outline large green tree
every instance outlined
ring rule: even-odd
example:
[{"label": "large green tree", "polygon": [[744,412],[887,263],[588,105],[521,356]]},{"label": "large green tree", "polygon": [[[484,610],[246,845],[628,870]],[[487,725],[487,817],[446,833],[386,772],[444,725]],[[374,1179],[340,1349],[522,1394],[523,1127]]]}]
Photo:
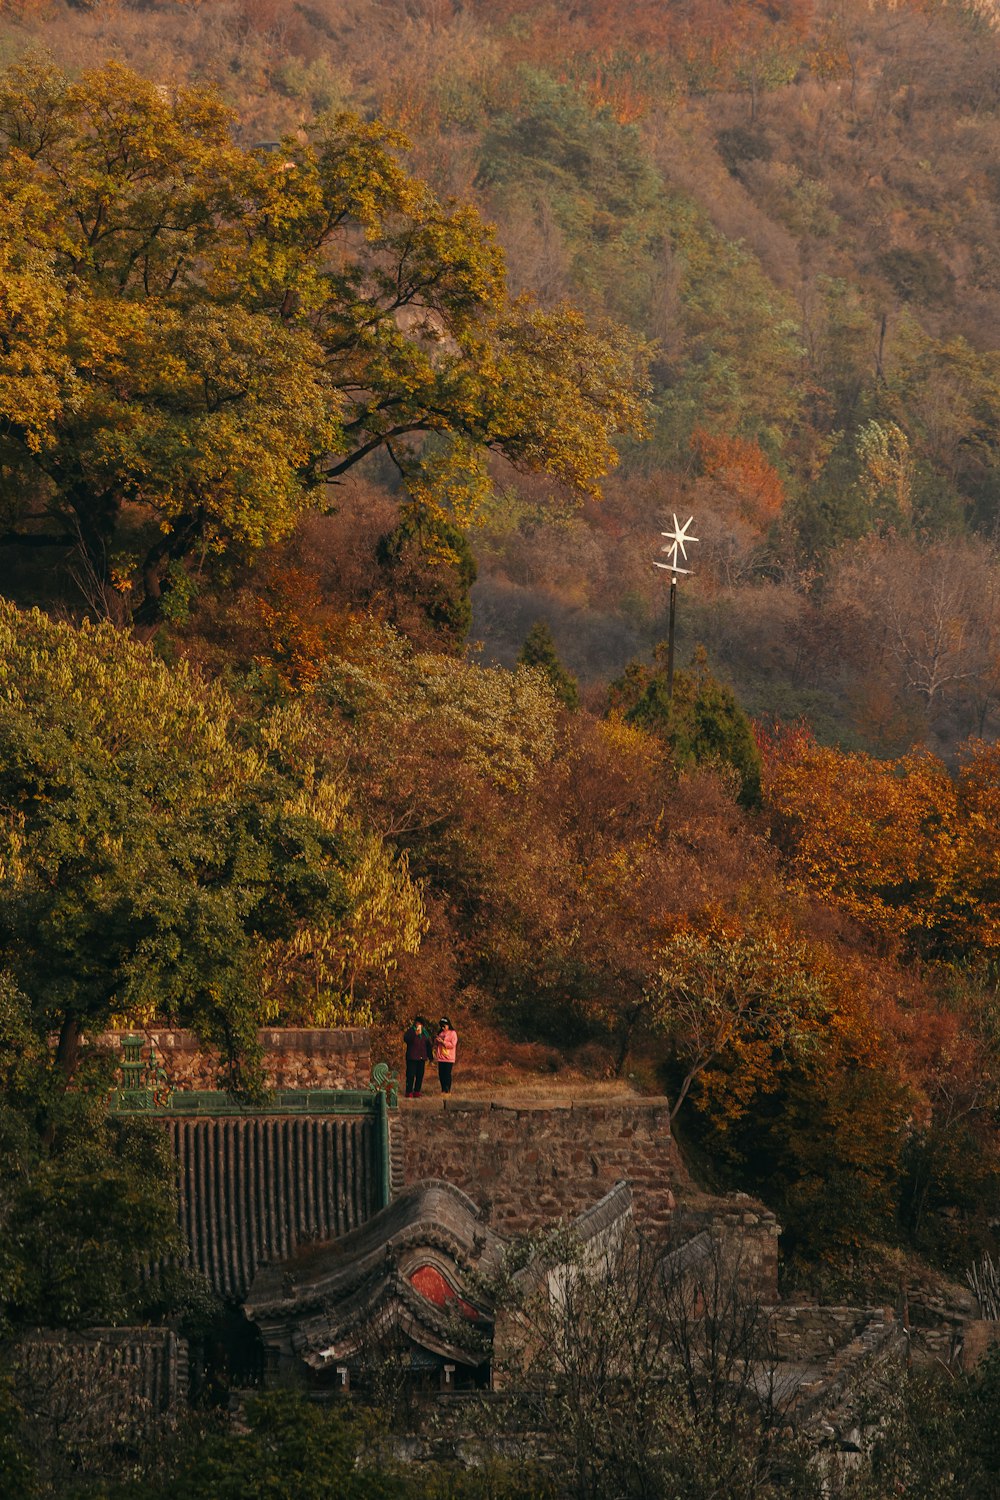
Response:
[{"label": "large green tree", "polygon": [[29,1004],[4,974],[0,973],[0,1343],[25,1328],[79,1326],[145,1317],[174,1300],[188,1274],[169,1269],[153,1280],[148,1273],[151,1261],[179,1249],[174,1188],[175,1168],[166,1135],[155,1122],[113,1116],[107,1109],[113,1082],[111,1057],[97,1048],[88,1053],[71,1086],[31,1024]]},{"label": "large green tree", "polygon": [[545,620],[539,620],[531,628],[526,637],[518,658],[519,664],[540,668],[546,673],[555,694],[568,710],[575,710],[579,705],[579,691],[576,679],[563,665],[559,657],[549,625]]},{"label": "large green tree", "polygon": [[704,650],[698,647],[691,671],[677,670],[671,695],[668,691],[665,644],[657,646],[652,670],[640,662],[633,662],[611,688],[611,707],[622,712],[625,719],[664,740],[678,769],[699,765],[730,768],[739,784],[738,801],[746,808],[758,807],[761,797],[761,759],[750,721],[730,688],[711,673]]},{"label": "large green tree", "polygon": [[83,1035],[101,1030],[116,1014],[135,1019],[153,1015],[194,1026],[235,1065],[253,1063],[257,1028],[265,1019],[269,957],[308,926],[327,935],[366,900],[366,891],[352,876],[367,844],[341,798],[327,797],[323,774],[288,714],[248,728],[229,699],[183,670],[173,670],[109,624],[75,629],[0,602],[0,960],[30,1000],[36,1034],[59,1033],[59,1061],[72,1073]]},{"label": "large green tree", "polygon": [[326,503],[324,487],[377,449],[388,450],[420,502],[435,506],[438,463],[421,466],[421,439],[433,432],[465,454],[488,450],[587,492],[615,460],[614,434],[641,430],[645,351],[622,329],[590,330],[571,308],[548,312],[507,294],[503,258],[491,231],[470,207],[440,202],[399,163],[404,137],[347,113],[323,117],[305,139],[289,138],[276,150],[237,148],[229,112],[208,93],[152,85],[115,63],[71,81],[53,67],[33,63],[8,71],[0,83],[0,538],[9,545],[76,547],[80,573],[98,601],[131,608],[139,623],[155,623],[186,559],[233,545],[251,549],[286,533],[304,506]]}]

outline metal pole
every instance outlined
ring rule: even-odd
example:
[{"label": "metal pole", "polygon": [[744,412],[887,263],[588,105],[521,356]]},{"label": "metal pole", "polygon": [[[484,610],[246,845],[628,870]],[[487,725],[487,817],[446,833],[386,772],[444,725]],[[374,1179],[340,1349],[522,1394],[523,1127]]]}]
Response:
[{"label": "metal pole", "polygon": [[674,669],[674,652],[675,618],[677,583],[676,575],[672,575],[670,589],[668,648],[667,679],[667,691],[668,701],[672,700]]},{"label": "metal pole", "polygon": [[681,526],[673,514],[673,531],[660,533],[668,540],[668,545],[660,549],[670,555],[669,562],[654,561],[654,566],[671,572],[668,642],[667,688],[668,702],[672,699],[674,668],[674,648],[677,577],[678,573],[688,574],[691,570],[679,566],[678,555],[687,560],[686,544],[699,540],[688,535],[688,529],[693,523],[693,516]]}]

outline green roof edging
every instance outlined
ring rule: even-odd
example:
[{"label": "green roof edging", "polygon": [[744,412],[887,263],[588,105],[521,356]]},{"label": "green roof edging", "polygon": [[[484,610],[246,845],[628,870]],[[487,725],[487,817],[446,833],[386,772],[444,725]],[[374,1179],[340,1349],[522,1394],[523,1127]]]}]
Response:
[{"label": "green roof edging", "polygon": [[[264,1103],[257,1105],[244,1104],[223,1091],[172,1091],[162,1103],[156,1103],[151,1090],[132,1090],[119,1092],[111,1103],[114,1114],[166,1118],[272,1115],[358,1115],[377,1114],[382,1090],[282,1089],[270,1094]],[[396,1108],[395,1102],[389,1100],[389,1108]]]}]

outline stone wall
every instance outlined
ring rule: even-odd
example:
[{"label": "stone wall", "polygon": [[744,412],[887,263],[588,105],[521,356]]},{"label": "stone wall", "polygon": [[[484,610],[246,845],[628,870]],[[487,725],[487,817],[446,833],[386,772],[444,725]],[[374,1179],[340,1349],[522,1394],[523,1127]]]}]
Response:
[{"label": "stone wall", "polygon": [[792,1361],[825,1360],[860,1334],[864,1328],[877,1321],[892,1321],[892,1315],[885,1308],[783,1304],[772,1313],[776,1355],[779,1359]]},{"label": "stone wall", "polygon": [[857,1407],[857,1391],[866,1382],[890,1388],[897,1386],[908,1355],[908,1343],[903,1330],[890,1309],[871,1309],[872,1315],[849,1341],[833,1351],[820,1366],[806,1362],[797,1366],[803,1377],[797,1381],[788,1414],[793,1425],[805,1434],[843,1440],[858,1444],[862,1434]]},{"label": "stone wall", "polygon": [[978,1317],[978,1301],[968,1288],[942,1278],[927,1275],[907,1282],[903,1299],[903,1319],[909,1330],[913,1359],[919,1363],[941,1363],[954,1368],[961,1360],[965,1332],[969,1323]]},{"label": "stone wall", "polygon": [[678,1245],[704,1231],[739,1248],[742,1272],[766,1304],[777,1302],[779,1227],[772,1213],[743,1193],[717,1199],[693,1189],[671,1135],[667,1100],[653,1098],[596,1104],[509,1106],[480,1101],[443,1101],[443,1108],[407,1108],[405,1100],[390,1121],[393,1193],[430,1177],[443,1177],[461,1187],[484,1211],[492,1227],[501,1235],[525,1234],[580,1215],[622,1179],[632,1183],[635,1225],[646,1235],[666,1234]]},{"label": "stone wall", "polygon": [[963,1370],[967,1373],[973,1371],[994,1348],[1000,1347],[1000,1322],[990,1320],[976,1319],[965,1325],[961,1361]]},{"label": "stone wall", "polygon": [[636,1223],[647,1231],[665,1227],[675,1206],[674,1191],[685,1186],[686,1177],[670,1133],[668,1105],[662,1100],[639,1100],[609,1104],[511,1107],[488,1102],[448,1100],[441,1109],[407,1109],[405,1101],[391,1123],[394,1192],[431,1177],[445,1178],[461,1187],[487,1214],[492,1228],[504,1235],[526,1234],[560,1219],[572,1219],[596,1203],[616,1182],[627,1178],[633,1185]]},{"label": "stone wall", "polygon": [[[263,1049],[267,1087],[274,1089],[365,1089],[371,1072],[370,1032],[366,1029],[273,1028],[257,1033]],[[151,1047],[167,1075],[172,1088],[179,1090],[210,1090],[219,1087],[220,1057],[205,1048],[193,1032],[153,1027],[143,1032],[148,1042],[142,1053],[147,1058]],[[118,1049],[122,1037],[133,1033],[116,1031],[105,1033],[100,1042]]]},{"label": "stone wall", "polygon": [[780,1227],[774,1215],[760,1203],[745,1193],[735,1193],[723,1198],[703,1195],[689,1189],[681,1195],[681,1207],[673,1217],[671,1235],[674,1244],[684,1244],[705,1230],[715,1242],[729,1246],[730,1263],[737,1269],[740,1282],[754,1293],[765,1306],[778,1302],[778,1268]]}]

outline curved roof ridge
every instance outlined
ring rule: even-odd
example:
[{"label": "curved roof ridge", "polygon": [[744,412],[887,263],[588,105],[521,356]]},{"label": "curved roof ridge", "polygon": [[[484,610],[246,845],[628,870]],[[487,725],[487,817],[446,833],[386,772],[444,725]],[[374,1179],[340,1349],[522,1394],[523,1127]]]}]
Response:
[{"label": "curved roof ridge", "polygon": [[422,1242],[442,1248],[460,1264],[487,1263],[499,1256],[502,1241],[482,1220],[478,1207],[468,1195],[445,1179],[428,1179],[405,1192],[358,1227],[338,1238],[300,1246],[292,1256],[259,1268],[245,1300],[246,1315],[254,1320],[295,1304],[304,1307],[342,1298],[396,1255]]}]

